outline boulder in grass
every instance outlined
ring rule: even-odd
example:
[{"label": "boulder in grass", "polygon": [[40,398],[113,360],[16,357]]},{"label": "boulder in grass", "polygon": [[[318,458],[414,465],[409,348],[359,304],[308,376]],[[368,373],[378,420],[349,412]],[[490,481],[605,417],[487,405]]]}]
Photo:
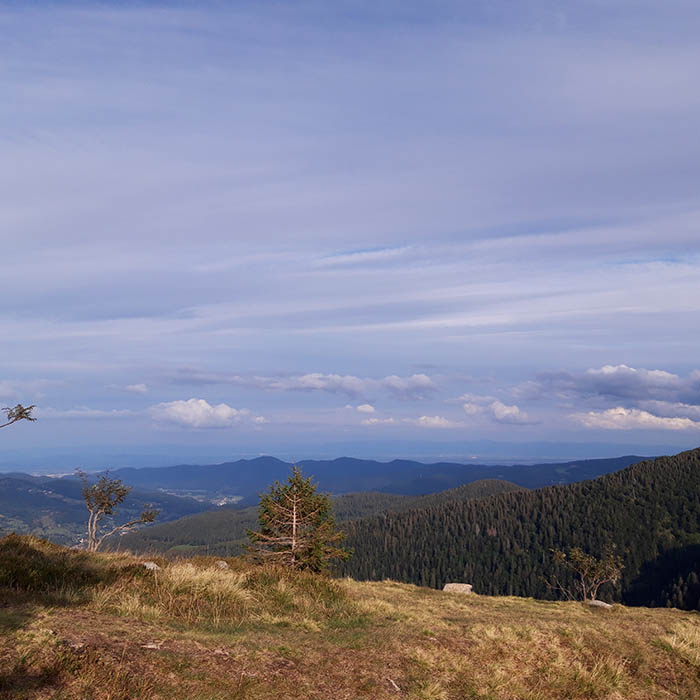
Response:
[{"label": "boulder in grass", "polygon": [[609,609],[613,607],[612,605],[600,600],[593,599],[591,600],[587,600],[586,602],[589,606],[594,607]]},{"label": "boulder in grass", "polygon": [[223,560],[219,560],[214,563],[215,568],[222,570],[226,570],[230,568],[227,562]]},{"label": "boulder in grass", "polygon": [[143,562],[143,566],[148,570],[155,571],[160,570],[161,567],[156,563],[152,561],[145,561],[147,562]]},{"label": "boulder in grass", "polygon": [[447,592],[467,594],[472,594],[472,585],[467,583],[448,583],[443,586],[443,591]]}]

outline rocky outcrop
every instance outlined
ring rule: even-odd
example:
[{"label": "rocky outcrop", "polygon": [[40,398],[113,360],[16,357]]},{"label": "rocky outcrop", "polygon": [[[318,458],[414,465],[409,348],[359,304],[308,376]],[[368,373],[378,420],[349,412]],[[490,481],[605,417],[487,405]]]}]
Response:
[{"label": "rocky outcrop", "polygon": [[443,586],[443,591],[447,592],[467,594],[472,594],[472,585],[467,583],[448,583]]}]

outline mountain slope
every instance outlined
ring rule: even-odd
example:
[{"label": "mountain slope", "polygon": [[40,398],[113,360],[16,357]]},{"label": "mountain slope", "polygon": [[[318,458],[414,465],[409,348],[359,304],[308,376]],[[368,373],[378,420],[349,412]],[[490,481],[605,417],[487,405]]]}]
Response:
[{"label": "mountain slope", "polygon": [[[257,527],[257,505],[241,509],[223,508],[217,511],[198,514],[168,523],[154,525],[124,536],[118,540],[119,546],[137,552],[150,551],[163,553],[168,552],[182,554],[202,553],[228,556],[240,554],[247,541],[246,530]],[[498,493],[521,490],[517,485],[502,480],[481,480],[439,493],[415,497],[374,492],[349,494],[333,498],[334,511],[338,522],[374,515],[383,512],[395,512],[471,498],[481,498]]]},{"label": "mountain slope", "polygon": [[397,697],[418,700],[593,700],[699,700],[700,642],[696,615],[675,610],[615,607],[605,611],[577,603],[453,594],[397,583],[336,580],[288,569],[258,568],[229,558],[227,570],[217,569],[212,558],[160,563],[159,571],[146,571],[141,560],[124,555],[93,555],[66,549],[32,538],[0,539],[0,696],[5,700],[195,700],[390,700]]},{"label": "mountain slope", "polygon": [[[481,593],[545,597],[549,594],[544,578],[552,574],[552,550],[578,546],[596,555],[611,545],[623,556],[625,566],[621,589],[607,591],[608,595],[640,604],[662,605],[671,600],[662,590],[686,585],[700,571],[687,550],[700,544],[700,450],[644,462],[588,482],[497,495],[487,499],[458,501],[425,508],[378,516],[347,524],[348,543],[356,553],[343,567],[343,573],[362,579],[393,579],[441,588],[446,581],[467,581]],[[686,600],[675,601],[690,608],[696,599],[692,590]],[[654,567],[664,557],[678,563],[674,566]]]}]

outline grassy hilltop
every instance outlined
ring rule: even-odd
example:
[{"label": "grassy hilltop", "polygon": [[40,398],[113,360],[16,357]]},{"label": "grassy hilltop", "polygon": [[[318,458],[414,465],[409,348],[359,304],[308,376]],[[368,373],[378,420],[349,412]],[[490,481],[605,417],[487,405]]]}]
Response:
[{"label": "grassy hilltop", "polygon": [[161,570],[147,571],[139,558],[126,554],[89,554],[63,548],[35,538],[12,536],[0,541],[0,696],[5,700],[118,700],[137,699],[210,700],[296,698],[327,700],[410,698],[429,700],[555,700],[700,698],[700,619],[698,614],[668,609],[625,608],[593,609],[578,603],[546,602],[510,597],[463,596],[392,582],[359,582],[257,567],[229,558],[229,570],[217,570],[214,559],[160,560]]}]

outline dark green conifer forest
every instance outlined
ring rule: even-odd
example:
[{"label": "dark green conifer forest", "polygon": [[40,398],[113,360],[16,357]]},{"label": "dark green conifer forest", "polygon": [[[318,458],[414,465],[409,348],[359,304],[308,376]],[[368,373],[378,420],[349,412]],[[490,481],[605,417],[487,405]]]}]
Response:
[{"label": "dark green conifer forest", "polygon": [[[594,480],[536,490],[504,493],[477,500],[459,500],[404,512],[387,513],[345,524],[348,546],[354,549],[354,556],[342,566],[341,573],[360,579],[379,580],[389,578],[435,588],[451,581],[472,583],[477,594],[555,597],[546,582],[555,570],[553,551],[578,547],[595,556],[612,549],[623,558],[624,570],[620,585],[601,590],[601,599],[643,605],[698,609],[700,592],[700,449],[695,450],[638,464]],[[559,570],[555,572],[565,580],[568,572]]]}]

